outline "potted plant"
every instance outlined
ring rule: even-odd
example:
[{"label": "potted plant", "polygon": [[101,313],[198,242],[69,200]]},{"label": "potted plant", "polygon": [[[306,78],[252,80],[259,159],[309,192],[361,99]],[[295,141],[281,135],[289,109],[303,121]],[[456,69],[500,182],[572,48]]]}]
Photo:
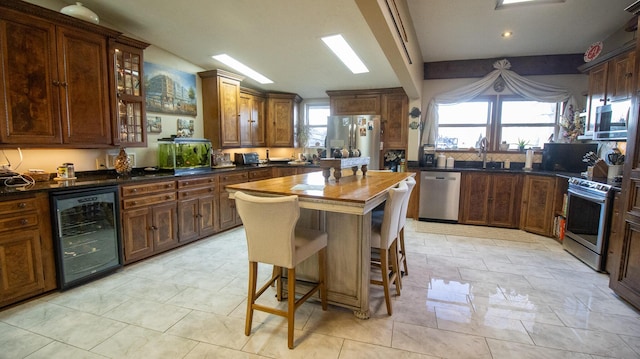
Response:
[{"label": "potted plant", "polygon": [[520,151],[524,151],[526,145],[530,143],[529,142],[528,140],[518,138],[517,144]]}]

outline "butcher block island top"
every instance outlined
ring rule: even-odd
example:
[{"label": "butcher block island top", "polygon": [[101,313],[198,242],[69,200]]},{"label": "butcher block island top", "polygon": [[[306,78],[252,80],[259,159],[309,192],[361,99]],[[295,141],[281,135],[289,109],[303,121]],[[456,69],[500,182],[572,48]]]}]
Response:
[{"label": "butcher block island top", "polygon": [[366,176],[354,175],[342,177],[339,182],[329,181],[327,182],[321,172],[310,173],[243,183],[227,185],[226,190],[232,193],[238,190],[255,194],[261,194],[269,196],[298,195],[301,208],[315,209],[354,214],[365,214],[379,204],[385,201],[388,190],[407,178],[416,174],[408,172],[368,172]]}]

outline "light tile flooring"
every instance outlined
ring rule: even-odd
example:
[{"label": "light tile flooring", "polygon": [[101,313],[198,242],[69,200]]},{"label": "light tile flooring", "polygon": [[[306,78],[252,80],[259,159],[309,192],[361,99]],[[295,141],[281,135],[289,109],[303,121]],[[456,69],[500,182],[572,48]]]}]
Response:
[{"label": "light tile flooring", "polygon": [[[616,297],[608,287],[608,276],[595,272],[565,252],[557,241],[516,230],[444,225],[434,226],[423,222],[408,221],[407,236],[409,275],[404,277],[402,295],[393,299],[394,316],[387,317],[381,290],[372,287],[372,317],[368,320],[357,320],[350,311],[331,306],[324,313],[317,302],[304,303],[296,315],[295,350],[288,350],[286,343],[286,323],[282,318],[257,312],[251,337],[244,336],[247,275],[244,233],[241,228],[212,237],[125,268],[105,278],[65,292],[52,294],[0,312],[0,358],[399,358],[640,358],[640,313]],[[271,268],[262,268],[261,276],[267,278]]]}]

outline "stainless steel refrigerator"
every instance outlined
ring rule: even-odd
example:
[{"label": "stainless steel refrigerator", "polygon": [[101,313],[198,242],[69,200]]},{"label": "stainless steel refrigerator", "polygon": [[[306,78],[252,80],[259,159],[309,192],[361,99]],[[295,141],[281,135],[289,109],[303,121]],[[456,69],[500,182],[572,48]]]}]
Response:
[{"label": "stainless steel refrigerator", "polygon": [[380,163],[380,152],[381,131],[380,116],[374,115],[354,115],[352,116],[328,116],[328,122],[326,144],[326,149],[327,157],[332,157],[332,154],[335,149],[359,150],[362,157],[370,157],[369,169],[379,169]]}]

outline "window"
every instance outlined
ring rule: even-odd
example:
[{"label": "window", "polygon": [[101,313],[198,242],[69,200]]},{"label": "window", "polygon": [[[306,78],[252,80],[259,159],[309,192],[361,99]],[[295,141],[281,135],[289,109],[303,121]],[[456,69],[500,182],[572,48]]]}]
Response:
[{"label": "window", "polygon": [[557,131],[560,104],[553,102],[549,103],[529,100],[516,96],[482,96],[468,102],[451,105],[439,105],[438,111],[439,123],[437,145],[437,149],[464,149],[475,148],[482,137],[488,137],[490,150],[499,150],[498,144],[504,141],[508,144],[510,149],[515,149],[519,140],[527,141],[527,147],[543,147],[544,143]]},{"label": "window", "polygon": [[327,123],[330,112],[330,108],[328,104],[306,104],[306,125],[309,132],[307,143],[302,145],[306,147],[323,147],[325,144],[325,140],[327,133]]}]

